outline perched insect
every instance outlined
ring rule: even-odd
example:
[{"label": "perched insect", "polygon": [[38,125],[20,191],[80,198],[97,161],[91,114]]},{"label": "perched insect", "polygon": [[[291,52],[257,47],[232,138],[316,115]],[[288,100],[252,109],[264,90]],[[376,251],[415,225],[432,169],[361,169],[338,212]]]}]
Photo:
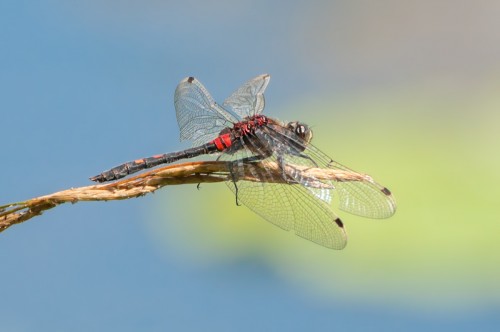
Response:
[{"label": "perched insect", "polygon": [[[192,140],[194,147],[183,151],[163,154],[137,160],[120,165],[91,178],[92,181],[103,182],[118,179],[147,168],[205,154],[219,153],[218,160],[233,162],[232,179],[226,183],[236,193],[236,199],[270,222],[286,230],[293,230],[297,235],[329,248],[340,249],[345,248],[347,237],[342,221],[330,208],[333,192],[339,196],[339,208],[350,213],[371,218],[387,218],[393,215],[396,209],[396,203],[389,190],[375,182],[371,177],[357,173],[334,161],[311,144],[312,131],[306,124],[298,122],[284,123],[261,114],[264,108],[264,92],[271,77],[267,74],[256,77],[245,83],[220,105],[216,103],[202,84],[192,76],[182,80],[175,91],[175,107],[182,140]],[[310,168],[334,169],[359,176],[357,181],[334,181],[306,176],[304,170]],[[258,181],[240,181],[237,175],[250,172]]]}]

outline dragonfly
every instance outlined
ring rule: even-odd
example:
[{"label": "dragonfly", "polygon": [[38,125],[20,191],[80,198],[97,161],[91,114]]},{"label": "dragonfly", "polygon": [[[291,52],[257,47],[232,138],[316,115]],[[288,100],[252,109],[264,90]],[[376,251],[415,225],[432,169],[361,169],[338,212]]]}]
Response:
[{"label": "dragonfly", "polygon": [[[216,102],[200,81],[193,77],[187,77],[178,84],[174,96],[174,103],[181,140],[190,140],[193,147],[181,151],[157,155],[128,162],[89,178],[97,182],[105,182],[119,179],[141,170],[202,155],[217,154],[217,160],[229,162],[231,166],[231,174],[226,183],[236,196],[237,204],[242,203],[269,222],[287,231],[293,231],[296,235],[331,249],[343,249],[347,243],[347,235],[343,222],[331,208],[334,195],[339,196],[336,200],[339,209],[355,215],[377,219],[388,218],[396,212],[396,202],[390,190],[374,181],[370,176],[358,176],[358,181],[338,181],[306,175],[306,170],[316,168],[339,171],[354,175],[360,174],[336,162],[311,144],[313,134],[310,126],[298,121],[285,123],[262,114],[265,106],[264,93],[270,81],[270,75],[262,74],[246,82],[228,97],[221,105]],[[243,173],[250,173],[257,181],[239,180]]]}]

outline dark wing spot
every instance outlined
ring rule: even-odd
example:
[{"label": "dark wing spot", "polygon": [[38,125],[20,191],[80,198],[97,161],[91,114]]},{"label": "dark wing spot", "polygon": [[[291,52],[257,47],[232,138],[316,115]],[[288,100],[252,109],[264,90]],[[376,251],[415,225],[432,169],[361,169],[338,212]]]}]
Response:
[{"label": "dark wing spot", "polygon": [[187,81],[188,83],[192,83],[193,82],[195,78],[193,77],[189,77]]},{"label": "dark wing spot", "polygon": [[338,218],[333,221],[341,228],[345,227],[344,226],[343,223],[340,218]]},{"label": "dark wing spot", "polygon": [[383,191],[381,192],[388,196],[392,195],[390,194],[392,193],[388,190],[390,189],[384,188],[380,191]]}]

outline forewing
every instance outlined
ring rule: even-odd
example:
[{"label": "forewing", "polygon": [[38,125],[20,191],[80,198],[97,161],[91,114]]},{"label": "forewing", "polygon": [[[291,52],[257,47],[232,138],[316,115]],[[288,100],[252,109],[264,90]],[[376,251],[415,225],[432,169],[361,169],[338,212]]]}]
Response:
[{"label": "forewing", "polygon": [[[295,165],[340,170],[351,174],[359,180],[355,181],[332,181],[320,180],[313,186],[307,185],[307,181],[304,180],[301,172],[289,172],[292,178],[298,182],[304,184],[312,193],[326,202],[330,202],[332,197],[328,192],[337,192],[339,197],[339,208],[350,213],[365,217],[380,219],[390,217],[395,213],[396,207],[396,203],[394,198],[388,189],[374,181],[370,176],[358,173],[334,161],[318,149],[310,144],[306,144],[295,135],[292,131],[280,130],[275,125],[271,125],[266,128],[268,135],[273,137],[275,141],[272,145],[276,147],[275,154],[283,156],[286,165]],[[317,185],[321,183],[326,186],[330,185],[334,191],[326,190]]]},{"label": "forewing", "polygon": [[264,92],[270,80],[270,75],[266,74],[262,74],[252,79],[245,83],[226,99],[223,104],[224,107],[231,110],[242,118],[254,115],[261,113],[265,105]]},{"label": "forewing", "polygon": [[231,127],[233,123],[238,122],[239,119],[225,110],[217,104],[203,85],[195,78],[191,77],[187,77],[180,82],[175,91],[174,100],[178,125],[180,129],[180,140],[191,140],[195,146],[201,145],[206,143],[218,136],[221,130],[227,127]]}]

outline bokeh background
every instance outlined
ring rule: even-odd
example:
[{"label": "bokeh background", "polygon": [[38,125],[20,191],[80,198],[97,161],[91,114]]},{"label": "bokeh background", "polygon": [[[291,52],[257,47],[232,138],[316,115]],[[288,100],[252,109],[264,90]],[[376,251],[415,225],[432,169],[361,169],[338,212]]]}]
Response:
[{"label": "bokeh background", "polygon": [[59,1],[0,0],[0,191],[1,205],[90,183],[88,177],[125,161],[188,147],[179,141],[172,96],[177,83],[186,76],[196,75],[220,102],[242,83],[263,72],[273,77],[266,93],[266,114],[285,120],[302,120],[315,128],[315,145],[341,163],[368,174],[392,190],[399,205],[395,216],[387,220],[370,220],[339,212],[351,237],[344,251],[330,251],[272,226],[244,207],[235,207],[233,195],[224,184],[170,187],[143,198],[114,202],[96,202],[62,206],[0,234],[0,330],[7,331],[131,331],[380,330],[434,331],[493,330],[500,329],[500,175],[500,3],[496,1],[267,1]]}]

